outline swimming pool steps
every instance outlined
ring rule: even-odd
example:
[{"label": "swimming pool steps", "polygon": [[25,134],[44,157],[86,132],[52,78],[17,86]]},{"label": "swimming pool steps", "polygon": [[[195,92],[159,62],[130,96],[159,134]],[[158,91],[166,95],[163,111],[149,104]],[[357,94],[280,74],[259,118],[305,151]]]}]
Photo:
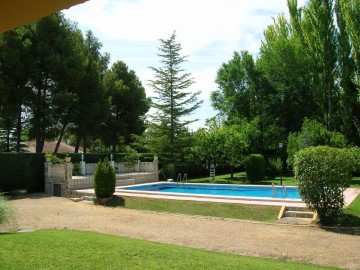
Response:
[{"label": "swimming pool steps", "polygon": [[312,211],[305,207],[297,207],[287,206],[283,205],[281,209],[278,218],[278,223],[287,224],[294,224],[303,225],[310,224],[314,221],[315,221],[317,217],[316,213]]}]

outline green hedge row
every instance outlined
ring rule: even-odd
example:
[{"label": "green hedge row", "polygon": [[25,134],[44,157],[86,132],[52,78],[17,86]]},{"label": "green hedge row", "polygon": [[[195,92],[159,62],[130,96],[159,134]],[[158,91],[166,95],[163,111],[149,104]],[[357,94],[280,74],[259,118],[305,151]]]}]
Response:
[{"label": "green hedge row", "polygon": [[12,153],[0,153],[0,190],[7,192],[16,189],[26,189],[30,192],[44,192],[44,163],[45,161],[44,154]]}]

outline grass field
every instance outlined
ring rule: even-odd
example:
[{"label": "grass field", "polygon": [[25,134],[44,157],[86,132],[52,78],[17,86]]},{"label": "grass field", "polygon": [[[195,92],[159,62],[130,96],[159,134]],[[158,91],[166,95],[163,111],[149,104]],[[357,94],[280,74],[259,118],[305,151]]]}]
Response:
[{"label": "grass field", "polygon": [[200,269],[252,269],[256,270],[295,269],[338,269],[298,263],[292,263],[279,260],[250,257],[202,250],[163,244],[89,232],[62,230],[46,230],[27,233],[0,234],[0,246],[1,270],[25,269],[29,270],[50,269],[105,269],[109,270],[114,269],[145,269],[149,270],[156,269],[189,269],[193,270]]},{"label": "grass field", "polygon": [[131,209],[145,210],[152,211],[163,212],[178,213],[194,215],[211,216],[227,218],[232,218],[259,221],[275,221],[280,211],[280,207],[275,207],[252,205],[218,203],[202,202],[186,201],[172,200],[154,199],[134,197],[116,197],[107,204],[107,206],[116,207],[123,207]]}]

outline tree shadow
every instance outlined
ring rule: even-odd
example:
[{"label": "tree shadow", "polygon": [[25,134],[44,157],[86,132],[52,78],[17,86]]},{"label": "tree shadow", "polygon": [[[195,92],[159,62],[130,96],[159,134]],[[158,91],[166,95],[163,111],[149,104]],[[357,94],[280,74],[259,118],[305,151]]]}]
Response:
[{"label": "tree shadow", "polygon": [[321,226],[324,230],[332,232],[341,234],[354,235],[360,236],[360,217],[355,216],[351,214],[346,214],[342,215],[337,226],[332,227],[328,226]]},{"label": "tree shadow", "polygon": [[110,207],[125,207],[126,203],[125,199],[122,197],[118,196],[114,196],[111,200],[106,203],[105,206]]}]

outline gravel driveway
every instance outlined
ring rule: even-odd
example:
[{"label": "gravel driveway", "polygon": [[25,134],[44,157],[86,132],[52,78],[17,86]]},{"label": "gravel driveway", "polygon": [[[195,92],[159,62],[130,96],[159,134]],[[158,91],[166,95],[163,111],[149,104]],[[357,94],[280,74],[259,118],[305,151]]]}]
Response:
[{"label": "gravel driveway", "polygon": [[178,214],[158,213],[126,209],[96,206],[89,202],[73,202],[69,199],[56,197],[48,197],[38,194],[24,199],[12,200],[11,203],[16,210],[18,228],[22,230],[34,230],[51,228],[93,231],[103,233],[117,235],[158,242],[245,255],[279,259],[353,269],[360,269],[360,236],[342,234],[325,231],[317,227],[292,226],[240,220],[193,216]]}]

